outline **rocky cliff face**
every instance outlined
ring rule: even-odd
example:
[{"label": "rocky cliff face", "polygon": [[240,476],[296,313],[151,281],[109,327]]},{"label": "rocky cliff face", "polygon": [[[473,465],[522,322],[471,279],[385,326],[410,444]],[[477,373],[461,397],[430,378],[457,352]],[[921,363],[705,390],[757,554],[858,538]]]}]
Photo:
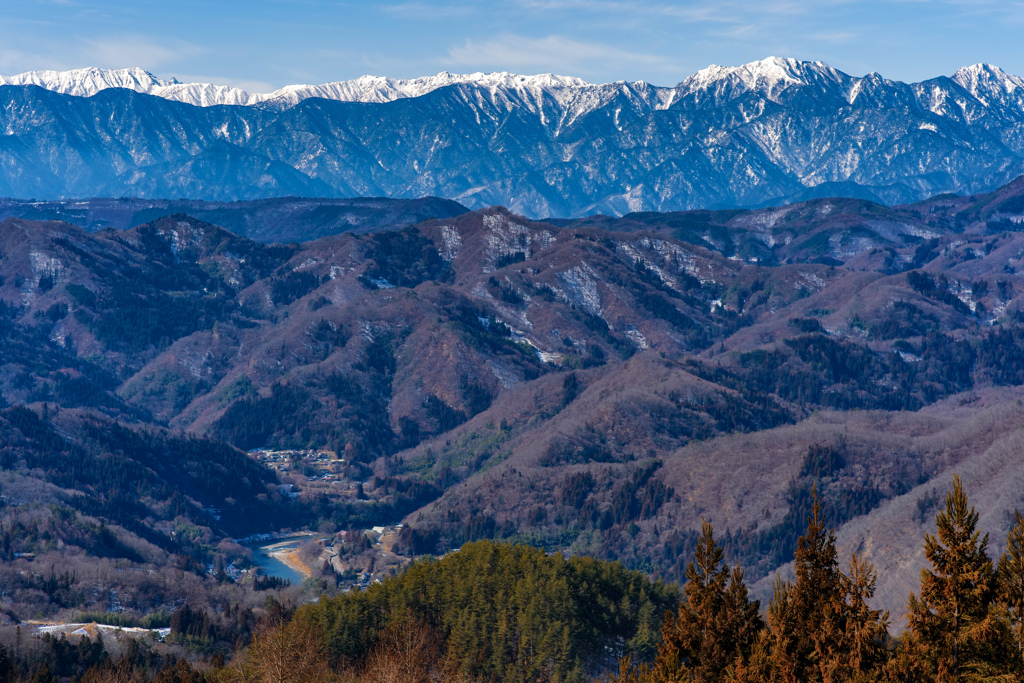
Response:
[{"label": "rocky cliff face", "polygon": [[891,81],[874,74],[857,79],[820,63],[773,58],[739,67],[710,67],[667,89],[639,82],[592,85],[575,79],[497,74],[398,81],[363,79],[345,84],[285,89],[281,96],[251,104],[249,96],[168,99],[163,86],[131,71],[105,81],[90,72],[87,87],[63,76],[23,78],[15,85],[0,86],[0,194],[25,198],[116,196],[234,200],[290,195],[327,196],[447,197],[474,208],[500,204],[531,217],[769,205],[834,194],[900,204],[943,192],[978,193],[1004,184],[1024,171],[1024,89],[1019,78],[982,64],[914,85]]}]

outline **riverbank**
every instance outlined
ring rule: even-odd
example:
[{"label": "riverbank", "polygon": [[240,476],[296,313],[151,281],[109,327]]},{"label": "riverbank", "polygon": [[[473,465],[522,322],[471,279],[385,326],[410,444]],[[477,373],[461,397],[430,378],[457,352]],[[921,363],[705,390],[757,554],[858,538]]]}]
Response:
[{"label": "riverbank", "polygon": [[304,537],[315,536],[314,532],[310,531],[281,531],[274,532],[255,534],[242,538],[232,539],[235,543],[249,547],[253,547],[255,544],[264,543],[270,541],[292,539]]},{"label": "riverbank", "polygon": [[308,578],[312,575],[312,571],[302,560],[298,549],[284,549],[267,553],[293,570],[303,575],[303,577]]},{"label": "riverbank", "polygon": [[300,546],[308,541],[313,534],[300,534],[285,538],[279,538],[270,543],[256,543],[249,546],[253,553],[252,561],[265,574],[290,581],[293,585],[297,585],[312,574],[298,556],[292,557],[291,554],[296,552]]}]

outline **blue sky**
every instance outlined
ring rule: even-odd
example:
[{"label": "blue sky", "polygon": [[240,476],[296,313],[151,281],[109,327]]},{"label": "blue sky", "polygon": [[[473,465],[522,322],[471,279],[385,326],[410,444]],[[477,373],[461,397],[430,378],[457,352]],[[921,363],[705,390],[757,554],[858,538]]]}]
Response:
[{"label": "blue sky", "polygon": [[176,0],[172,2],[92,0],[1,0],[0,5],[0,73],[7,75],[35,69],[140,66],[160,75],[234,85],[262,92],[291,83],[320,83],[372,74],[408,78],[440,72],[509,71],[528,74],[550,72],[579,76],[592,81],[641,80],[669,86],[711,63],[735,65],[772,55],[824,61],[854,76],[876,71],[889,78],[911,81],[954,72],[959,66],[987,61],[1024,76],[1024,2],[977,0],[909,0],[884,2],[847,0],[727,0],[717,3],[607,0],[564,0],[347,2],[338,0]]}]

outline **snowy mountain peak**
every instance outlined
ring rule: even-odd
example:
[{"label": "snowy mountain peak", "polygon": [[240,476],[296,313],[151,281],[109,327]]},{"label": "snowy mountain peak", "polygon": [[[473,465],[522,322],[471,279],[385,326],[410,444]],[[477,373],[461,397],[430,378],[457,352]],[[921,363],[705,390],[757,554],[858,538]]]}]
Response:
[{"label": "snowy mountain peak", "polygon": [[[454,74],[443,70],[435,76],[406,80],[366,76],[346,83],[373,83],[385,84],[406,96],[415,96],[442,87],[467,83],[487,87],[502,87],[515,89],[581,87],[590,85],[587,81],[578,78],[549,74],[543,74],[528,76],[506,72],[478,72],[467,74]],[[273,93],[267,97],[273,98]]]},{"label": "snowy mountain peak", "polygon": [[731,90],[731,96],[737,96],[750,91],[762,92],[770,98],[789,87],[795,85],[805,85],[818,78],[824,77],[828,80],[837,82],[841,79],[839,73],[823,62],[806,62],[790,58],[769,57],[765,59],[734,67],[712,65],[699,71],[679,84],[678,89],[686,93],[714,90],[723,94],[725,90]]},{"label": "snowy mountain peak", "polygon": [[[809,62],[790,58],[770,57],[738,66],[711,65],[680,82],[675,88],[656,88],[641,81],[596,85],[579,78],[552,74],[525,75],[503,72],[458,74],[447,71],[416,79],[397,79],[368,75],[350,80],[314,85],[301,84],[289,85],[269,93],[251,93],[236,87],[206,83],[184,83],[174,78],[162,79],[141,68],[110,69],[86,68],[67,71],[33,71],[9,77],[0,76],[0,85],[34,85],[72,96],[90,96],[109,88],[123,88],[197,106],[234,105],[289,107],[311,97],[347,102],[380,103],[421,96],[443,87],[467,85],[503,92],[532,108],[538,108],[541,95],[552,96],[570,109],[560,123],[570,122],[605,103],[618,92],[647,103],[643,106],[663,109],[688,96],[725,102],[753,91],[775,101],[781,93],[792,87],[816,86],[836,89],[851,104],[864,92],[892,84],[875,72],[861,78],[851,77],[819,61]],[[1024,80],[989,64],[977,64],[959,69],[951,78],[986,106],[993,103],[1024,108]]]},{"label": "snowy mountain peak", "polygon": [[516,90],[549,90],[590,86],[588,82],[578,78],[549,74],[527,76],[505,72],[458,74],[443,71],[434,76],[406,80],[366,75],[353,80],[314,85],[299,84],[286,86],[270,93],[250,93],[238,88],[208,83],[183,83],[175,79],[163,80],[140,68],[108,70],[91,67],[67,71],[33,71],[10,77],[0,77],[0,85],[35,85],[60,93],[78,96],[91,96],[107,88],[122,88],[199,106],[271,104],[292,105],[309,98],[316,97],[342,101],[380,103],[408,97],[417,97],[446,86],[468,83],[490,88],[504,88]]},{"label": "snowy mountain peak", "polygon": [[977,63],[973,65],[961,67],[953,76],[952,79],[962,85],[967,82],[981,78],[1001,80],[1009,77],[1001,68],[995,65],[984,63]]},{"label": "snowy mountain peak", "polygon": [[55,92],[77,96],[91,96],[104,89],[111,88],[124,88],[142,92],[149,92],[154,89],[176,84],[177,80],[163,81],[146,70],[137,67],[111,70],[89,67],[67,71],[32,71],[9,77],[0,76],[0,85],[36,85]]},{"label": "snowy mountain peak", "polygon": [[988,64],[979,63],[970,66],[962,67],[953,75],[952,80],[968,91],[986,105],[993,101],[1005,104],[1009,101],[1024,102],[1024,79],[1007,73],[998,67]]}]

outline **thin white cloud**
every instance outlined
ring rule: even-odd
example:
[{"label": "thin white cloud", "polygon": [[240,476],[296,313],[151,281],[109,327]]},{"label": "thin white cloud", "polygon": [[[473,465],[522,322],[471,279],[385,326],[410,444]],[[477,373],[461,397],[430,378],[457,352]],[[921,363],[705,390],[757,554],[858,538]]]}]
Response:
[{"label": "thin white cloud", "polygon": [[646,3],[626,2],[619,0],[518,0],[517,4],[524,8],[545,11],[561,11],[566,10],[577,11],[581,10],[590,11],[615,12],[642,10]]},{"label": "thin white cloud", "polygon": [[407,2],[382,6],[381,11],[392,17],[403,20],[435,21],[466,18],[478,12],[479,7],[466,4],[438,4],[416,0]]},{"label": "thin white cloud", "polygon": [[34,70],[55,69],[64,68],[64,64],[48,55],[9,48],[1,48],[0,53],[0,74],[9,76]]},{"label": "thin white cloud", "polygon": [[670,17],[695,22],[718,22],[733,23],[739,21],[749,20],[753,17],[778,16],[792,16],[818,11],[824,8],[852,4],[863,0],[723,0],[713,3],[691,0],[670,3],[660,2],[645,2],[614,0],[517,0],[517,4],[524,9],[542,11],[596,12],[614,14]]},{"label": "thin white cloud", "polygon": [[200,46],[184,41],[170,41],[162,43],[150,36],[140,35],[125,35],[85,40],[80,50],[81,58],[90,65],[108,68],[119,68],[137,66],[153,71],[192,59],[202,55],[206,50]]},{"label": "thin white cloud", "polygon": [[748,39],[756,35],[764,26],[749,24],[739,24],[723,29],[717,29],[712,31],[712,35],[734,39]]},{"label": "thin white cloud", "polygon": [[449,48],[444,62],[452,67],[474,70],[550,71],[572,74],[590,74],[624,66],[640,66],[662,68],[670,66],[669,60],[662,56],[628,51],[600,43],[584,43],[563,36],[553,35],[541,38],[532,38],[509,34],[503,34],[493,39],[484,41],[467,40],[463,44]]},{"label": "thin white cloud", "polygon": [[16,32],[5,30],[0,33],[0,74],[9,75],[36,70],[65,70],[93,66],[103,68],[141,67],[151,71],[166,71],[208,53],[207,49],[188,42],[174,39],[162,40],[152,36],[135,34],[97,38],[57,40],[52,38],[30,41],[22,40]]},{"label": "thin white cloud", "polygon": [[810,37],[811,39],[820,42],[830,44],[844,44],[849,43],[859,38],[859,34],[854,31],[826,31],[814,33]]}]

